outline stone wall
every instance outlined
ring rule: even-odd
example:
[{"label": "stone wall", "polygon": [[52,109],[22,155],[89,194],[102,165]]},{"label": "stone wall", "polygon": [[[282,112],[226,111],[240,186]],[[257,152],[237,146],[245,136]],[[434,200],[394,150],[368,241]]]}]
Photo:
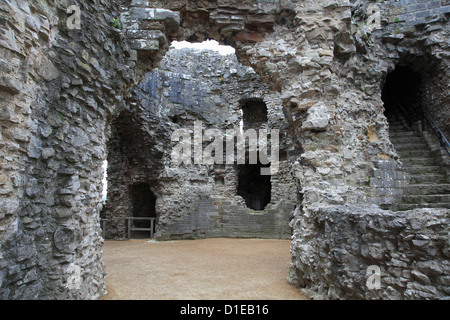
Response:
[{"label": "stone wall", "polygon": [[414,211],[396,212],[381,210],[375,206],[336,206],[311,209],[307,214],[299,215],[293,220],[296,240],[293,241],[293,265],[289,279],[290,283],[301,288],[307,288],[305,292],[316,298],[332,299],[438,299],[450,296],[450,288],[449,215],[446,209],[422,209]]},{"label": "stone wall", "polygon": [[[200,164],[173,166],[171,152],[176,143],[169,138],[175,130],[182,129],[194,130],[194,121],[201,121],[204,129],[211,128],[221,130],[224,135],[226,129],[240,130],[242,118],[242,101],[259,98],[267,107],[267,123],[260,124],[261,128],[279,128],[283,121],[282,107],[278,94],[270,91],[253,70],[238,63],[236,56],[223,56],[216,52],[207,50],[180,49],[169,51],[161,62],[160,67],[145,76],[145,80],[138,84],[134,92],[137,106],[125,121],[121,116],[113,122],[113,131],[118,131],[117,135],[113,134],[108,144],[108,199],[103,217],[107,220],[106,238],[123,238],[127,233],[124,219],[132,213],[132,203],[129,198],[129,187],[138,183],[149,183],[157,196],[156,211],[156,235],[157,239],[212,237],[251,237],[290,238],[289,217],[295,208],[296,196],[291,191],[295,186],[291,175],[288,157],[280,162],[278,173],[271,177],[271,201],[264,210],[254,210],[247,207],[242,197],[237,194],[238,174],[236,163],[205,165]],[[281,140],[282,147],[287,143]]]},{"label": "stone wall", "polygon": [[[344,202],[350,207],[344,209],[328,201],[303,202],[303,210],[296,213],[297,218],[293,220],[293,229],[291,283],[316,293],[322,298],[343,299],[437,299],[448,296],[448,256],[445,239],[449,210],[422,210],[394,213],[370,206],[364,209],[351,205],[352,199],[347,198]],[[397,65],[406,65],[421,73],[425,91],[430,88],[435,94],[421,95],[444,128],[448,110],[442,102],[448,97],[442,88],[447,81],[441,81],[447,76],[448,60],[445,56],[449,49],[445,39],[448,35],[447,16],[439,14],[425,24],[421,21],[409,23],[395,19],[387,19],[396,3],[387,1],[381,5],[381,30],[366,24],[368,3],[356,2],[352,7],[351,35],[354,52],[348,57],[340,56],[341,69],[348,75],[347,80],[355,86],[353,94],[358,90],[364,94],[360,106],[369,101],[375,106],[380,102],[379,98],[386,76]],[[346,121],[347,127],[355,117],[360,124],[366,123],[367,140],[363,144],[369,161],[365,163],[360,162],[365,157],[357,156],[359,166],[364,166],[370,170],[369,174],[361,172],[361,183],[367,177],[366,201],[355,200],[363,205],[373,202],[385,208],[397,202],[408,185],[408,175],[404,172],[403,165],[394,148],[390,150],[381,148],[389,139],[383,131],[388,126],[382,118],[374,123],[362,116],[360,107],[349,112]],[[381,288],[374,291],[366,287],[367,269],[371,264],[381,268]],[[374,230],[366,230],[366,225],[377,226],[380,237],[374,235]],[[417,248],[422,242],[434,249]],[[404,240],[402,230],[413,235]],[[438,271],[430,271],[435,264],[441,264]],[[358,140],[352,139],[345,143],[347,147]],[[401,219],[402,225],[392,223],[396,218]],[[436,219],[436,229],[428,219]],[[358,124],[348,131],[357,132]],[[386,235],[389,241],[383,243]],[[420,228],[422,224],[430,227]],[[366,112],[371,108],[365,107]],[[411,243],[411,239],[418,240]],[[431,243],[425,242],[434,239]]]},{"label": "stone wall", "polygon": [[[162,186],[155,183],[160,198],[166,194],[168,201],[157,203],[157,208],[185,208],[164,214],[160,226],[168,226],[199,199],[204,200],[205,213],[211,216],[226,212],[231,222],[230,211],[213,208],[202,195],[211,193],[205,182],[215,178],[204,167],[199,175],[197,168],[185,169],[188,179],[179,180],[163,160],[170,126],[159,125],[161,122],[150,111],[158,108],[144,102],[133,88],[162,60],[172,39],[199,41],[207,37],[235,46],[240,63],[252,67],[275,96],[265,103],[284,113],[280,125],[293,178],[289,199],[296,199],[296,221],[308,218],[312,211],[327,217],[327,211],[315,211],[314,206],[391,204],[399,194],[392,195],[388,189],[402,185],[402,164],[389,138],[387,118],[383,115],[382,86],[388,74],[397,64],[417,65],[425,70],[437,70],[438,77],[425,77],[428,102],[445,127],[448,118],[448,1],[380,1],[380,27],[369,23],[371,1],[321,0],[320,1],[245,0],[246,1],[124,0],[123,1],[9,0],[0,2],[0,299],[96,299],[105,292],[99,212],[102,210],[102,162],[106,159],[107,142],[131,140],[127,150],[144,151],[139,158],[127,157],[120,144],[108,145],[108,149],[120,148],[122,156],[116,164],[125,182],[154,181],[155,177],[167,183]],[[410,248],[406,238],[396,240],[405,246],[390,247],[380,267],[386,274],[403,272],[390,267],[405,268],[406,290],[403,282],[374,297],[438,298],[446,293],[448,269],[427,265],[414,248],[425,252],[424,260],[432,258],[423,239],[416,232],[412,244],[415,257],[403,256]],[[312,225],[293,224],[292,253],[321,233]],[[294,255],[292,273],[302,275],[297,270],[310,270],[302,276],[316,279],[328,287],[330,280],[321,277],[307,266],[313,262]],[[340,289],[346,270],[333,269],[336,287],[330,296],[362,297],[360,289]],[[81,28],[69,28],[67,8],[73,4],[81,9]],[[226,197],[235,196],[235,183],[224,177]],[[176,207],[171,196],[173,188],[184,190]],[[117,198],[127,215],[127,194],[119,192]],[[424,236],[439,239],[440,231],[429,226]],[[447,267],[448,255],[436,249],[436,256]],[[329,244],[339,248],[339,233],[333,233]],[[440,219],[448,217],[448,210],[431,212]],[[321,252],[317,246],[308,251],[313,259]],[[378,209],[373,209],[375,221],[384,219]],[[237,175],[231,167],[223,171],[231,177]],[[398,181],[391,184],[385,180],[395,176]],[[354,255],[364,265],[364,255]],[[431,247],[441,248],[435,242],[428,243]],[[363,244],[364,235],[354,241]],[[281,200],[285,191],[276,191]],[[120,162],[128,170],[121,172]],[[425,211],[408,213],[410,217]],[[178,118],[188,122],[195,118]]]},{"label": "stone wall", "polygon": [[[127,87],[135,75],[131,69],[134,65],[128,46],[113,27],[112,22],[118,9],[113,1],[17,1],[13,0],[0,3],[0,64],[1,68],[0,93],[2,100],[0,110],[0,148],[1,176],[0,181],[0,299],[97,299],[105,293],[104,268],[101,256],[103,243],[100,226],[102,163],[106,155],[105,144],[108,133],[108,122],[114,110],[124,103]],[[81,8],[81,29],[69,29],[67,8],[72,4]]]},{"label": "stone wall", "polygon": [[409,26],[424,25],[434,21],[437,21],[442,15],[450,12],[450,4],[446,1],[433,0],[429,1],[413,0],[402,0],[398,1],[384,1],[387,3],[386,18],[389,22],[402,23],[402,22]]},{"label": "stone wall", "polygon": [[274,205],[269,205],[267,209],[262,212],[253,210],[247,208],[240,202],[233,199],[203,196],[193,206],[193,210],[184,214],[185,215],[170,223],[166,228],[160,239],[190,239],[201,238],[224,237],[279,239],[289,239],[291,236],[291,228],[289,227],[290,217],[294,209],[295,203],[278,202]]}]

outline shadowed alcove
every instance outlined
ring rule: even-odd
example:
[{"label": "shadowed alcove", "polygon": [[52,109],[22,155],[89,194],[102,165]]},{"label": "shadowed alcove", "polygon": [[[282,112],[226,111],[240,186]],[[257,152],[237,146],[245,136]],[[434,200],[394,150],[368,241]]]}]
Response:
[{"label": "shadowed alcove", "polygon": [[243,197],[248,208],[255,210],[264,210],[271,200],[271,175],[261,175],[260,171],[263,166],[260,164],[245,164],[243,165],[238,165],[238,178],[239,180],[237,190],[237,194]]},{"label": "shadowed alcove", "polygon": [[268,120],[267,115],[267,107],[265,103],[262,99],[254,98],[249,99],[241,100],[241,104],[243,119],[243,124],[244,128],[259,126],[262,124],[267,123]]},{"label": "shadowed alcove", "polygon": [[412,121],[418,118],[417,111],[414,107],[414,103],[418,102],[420,99],[422,81],[420,73],[416,72],[409,67],[408,66],[398,65],[395,70],[388,74],[382,93],[382,98],[385,108],[385,115],[390,119],[408,118]]},{"label": "shadowed alcove", "polygon": [[[270,175],[261,175],[261,168],[266,167],[270,167],[270,165],[262,165],[260,161],[255,164],[250,164],[248,157],[250,155],[246,154],[247,158],[245,164],[240,164],[237,166],[238,176],[237,194],[243,197],[248,208],[255,210],[264,210],[267,205],[271,200],[271,192],[272,188]],[[261,129],[268,121],[268,111],[266,103],[260,98],[241,99],[240,104],[242,112],[242,126],[244,130],[249,129]]]},{"label": "shadowed alcove", "polygon": [[[137,183],[129,187],[130,197],[132,204],[132,218],[156,218],[156,212],[155,207],[157,198],[151,190],[149,183]],[[150,228],[151,224],[149,220],[133,220],[133,226],[137,228]],[[141,231],[134,231],[132,234],[133,237],[148,237],[149,232]]]}]

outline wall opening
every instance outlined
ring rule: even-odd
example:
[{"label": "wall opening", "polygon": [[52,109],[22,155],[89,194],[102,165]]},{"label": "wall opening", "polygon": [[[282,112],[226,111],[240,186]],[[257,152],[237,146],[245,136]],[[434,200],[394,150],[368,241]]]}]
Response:
[{"label": "wall opening", "polygon": [[213,40],[206,40],[208,41],[199,42],[177,41],[173,41],[171,44],[172,47],[176,49],[186,48],[199,49],[204,49],[218,51],[221,55],[235,54],[236,52],[234,48],[230,46],[224,45],[220,45],[217,41]]},{"label": "wall opening", "polygon": [[262,99],[254,98],[250,99],[243,100],[239,103],[241,103],[243,122],[243,127],[246,128],[257,126],[267,123],[268,119],[267,115],[268,115],[267,107],[265,103]]},{"label": "wall opening", "polygon": [[241,196],[245,201],[247,207],[254,210],[264,210],[271,200],[271,190],[272,188],[270,175],[261,175],[261,167],[269,167],[259,163],[257,164],[246,164],[238,165],[238,179],[237,194]]},{"label": "wall opening", "polygon": [[[131,203],[132,201],[132,217],[156,218],[156,198],[155,194],[151,191],[149,183],[139,183],[130,186],[129,188]],[[132,225],[136,228],[150,228],[151,224],[149,220],[134,220]],[[132,233],[132,237],[139,238],[149,238],[149,232],[145,231],[135,231]],[[153,232],[155,232],[155,228],[156,222],[153,225]]]},{"label": "wall opening", "polygon": [[418,120],[419,115],[414,105],[415,103],[420,102],[422,81],[420,73],[416,72],[407,66],[397,66],[387,77],[382,93],[382,99],[384,103],[386,117],[391,121],[396,120],[409,120],[410,122]]},{"label": "wall opening", "polygon": [[103,163],[102,168],[103,172],[102,185],[102,200],[104,204],[106,203],[107,199],[108,181],[107,183],[107,172],[108,164],[107,160],[104,160]]},{"label": "wall opening", "polygon": [[[247,207],[254,210],[264,210],[271,200],[271,190],[272,188],[270,175],[261,175],[261,168],[266,167],[270,167],[270,165],[262,165],[260,161],[256,164],[249,164],[248,153],[246,155],[246,163],[237,166],[238,176],[237,194],[241,196],[245,201]],[[249,129],[257,129],[268,122],[268,111],[266,103],[261,98],[248,98],[240,101],[242,119],[240,125],[242,131]]]}]

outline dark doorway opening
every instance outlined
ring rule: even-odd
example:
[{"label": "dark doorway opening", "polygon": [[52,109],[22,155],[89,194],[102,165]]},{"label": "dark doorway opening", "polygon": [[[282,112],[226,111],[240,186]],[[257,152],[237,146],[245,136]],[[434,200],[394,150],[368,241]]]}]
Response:
[{"label": "dark doorway opening", "polygon": [[[255,210],[264,210],[271,200],[271,175],[261,175],[261,168],[270,167],[270,164],[263,166],[260,160],[255,164],[249,164],[249,154],[246,152],[246,163],[237,165],[238,178],[237,194],[243,197],[248,208]],[[266,103],[261,98],[248,98],[240,101],[242,112],[242,125],[244,130],[251,129],[258,129],[268,122],[268,111]]]},{"label": "dark doorway opening", "polygon": [[[129,190],[132,204],[132,217],[137,218],[152,218],[156,219],[156,197],[153,192],[152,192],[148,183],[138,183],[130,186]],[[155,220],[153,224],[152,224],[150,220],[139,220],[137,219],[132,221],[132,226],[135,228],[149,228],[153,225],[153,234],[155,231]],[[149,238],[150,231],[133,231],[131,235],[135,238]]]},{"label": "dark doorway opening", "polygon": [[252,127],[254,126],[258,126],[268,121],[267,114],[268,113],[266,104],[262,99],[252,98],[241,101],[241,106],[243,114],[243,124],[244,128]]},{"label": "dark doorway opening", "polygon": [[246,164],[238,165],[238,181],[237,194],[243,197],[248,208],[255,210],[264,210],[271,200],[271,175],[261,175],[261,168],[270,166],[264,166],[259,163],[257,164]]},{"label": "dark doorway opening", "polygon": [[416,103],[420,101],[422,81],[420,73],[413,70],[407,66],[399,66],[387,76],[385,84],[382,91],[382,99],[384,103],[385,111],[385,116],[390,120],[407,120],[411,123],[419,119],[420,115],[415,106]]}]

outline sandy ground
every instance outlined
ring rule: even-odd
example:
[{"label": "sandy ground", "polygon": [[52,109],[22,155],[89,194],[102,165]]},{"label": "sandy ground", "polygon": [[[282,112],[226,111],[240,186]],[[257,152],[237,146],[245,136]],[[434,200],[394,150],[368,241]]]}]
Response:
[{"label": "sandy ground", "polygon": [[257,299],[262,300],[301,300],[306,299],[297,289],[289,285],[286,280],[289,271],[290,257],[290,241],[257,239],[203,239],[195,240],[158,242],[145,240],[115,241],[105,241],[103,257],[105,261],[107,274],[106,279],[108,294],[102,298],[105,300],[241,300]]}]

